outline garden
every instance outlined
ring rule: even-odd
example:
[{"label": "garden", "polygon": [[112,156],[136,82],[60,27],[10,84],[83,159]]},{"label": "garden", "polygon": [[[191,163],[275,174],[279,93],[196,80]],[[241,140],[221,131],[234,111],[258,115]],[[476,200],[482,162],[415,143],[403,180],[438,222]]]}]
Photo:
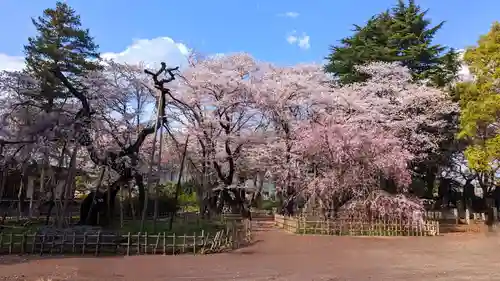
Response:
[{"label": "garden", "polygon": [[[498,93],[500,30],[498,22],[472,47],[461,53],[451,48],[431,43],[440,26],[432,27],[415,1],[399,1],[391,12],[379,14],[331,49],[324,65],[314,64],[281,65],[260,60],[246,52],[207,56],[192,50],[187,58],[188,66],[172,65],[164,61],[154,65],[124,63],[103,57],[89,30],[84,28],[76,11],[65,2],[59,2],[33,21],[36,31],[24,46],[26,63],[24,71],[3,71],[0,75],[0,254],[81,255],[206,254],[242,248],[255,242],[252,228],[260,215],[273,220],[276,228],[301,235],[316,234],[342,236],[437,236],[459,225],[488,225],[492,231],[497,223],[500,204],[499,171],[499,97]],[[466,65],[474,79],[458,75],[461,65]]]}]

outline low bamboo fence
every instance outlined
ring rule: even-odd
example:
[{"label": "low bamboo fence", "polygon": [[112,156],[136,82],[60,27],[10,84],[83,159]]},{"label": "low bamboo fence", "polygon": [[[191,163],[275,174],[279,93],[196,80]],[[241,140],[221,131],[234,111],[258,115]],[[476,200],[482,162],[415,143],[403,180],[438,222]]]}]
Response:
[{"label": "low bamboo fence", "polygon": [[214,253],[241,247],[251,242],[252,238],[251,224],[249,220],[238,219],[228,220],[226,229],[211,233],[204,232],[188,234],[146,233],[109,234],[101,233],[73,233],[53,234],[25,233],[21,234],[15,233],[0,233],[0,255],[13,254],[64,255],[68,254],[79,255],[140,255],[152,255],[202,254]]},{"label": "low bamboo fence", "polygon": [[486,221],[487,216],[486,213],[482,212],[467,212],[469,211],[459,213],[456,209],[454,210],[447,210],[443,211],[439,210],[430,211],[426,211],[424,215],[428,219],[433,220],[452,221],[454,220],[458,224],[461,219],[466,219],[467,215],[469,216],[469,220],[475,221],[479,221],[483,222]]},{"label": "low bamboo fence", "polygon": [[444,234],[447,233],[482,233],[487,232],[492,230],[486,225],[487,219],[487,214],[483,212],[478,213],[468,212],[458,212],[455,208],[450,210],[437,210],[427,211],[425,214],[426,219],[431,220],[435,220],[439,221],[440,233]]},{"label": "low bamboo fence", "polygon": [[383,219],[361,220],[338,219],[330,220],[309,220],[304,217],[292,217],[279,215],[275,215],[275,225],[279,228],[291,233],[300,234],[313,234],[326,235],[349,236],[434,236],[439,235],[439,221],[429,221],[410,222],[401,220],[387,220]]}]

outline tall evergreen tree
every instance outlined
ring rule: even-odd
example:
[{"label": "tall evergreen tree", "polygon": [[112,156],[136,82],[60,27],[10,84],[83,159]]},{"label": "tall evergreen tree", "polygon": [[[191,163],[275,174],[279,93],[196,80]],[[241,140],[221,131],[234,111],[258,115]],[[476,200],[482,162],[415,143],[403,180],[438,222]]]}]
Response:
[{"label": "tall evergreen tree", "polygon": [[391,9],[372,17],[364,27],[355,25],[354,34],[341,40],[341,45],[331,47],[331,52],[327,58],[328,62],[325,67],[326,71],[337,76],[342,84],[346,84],[366,79],[356,71],[353,66],[374,61],[399,61],[410,69],[417,80],[425,80],[436,86],[445,86],[456,77],[459,69],[458,55],[456,51],[437,44],[432,45],[432,40],[439,29],[443,26],[444,21],[431,28],[431,21],[425,18],[427,11],[423,11],[413,0],[408,1],[398,0],[398,4]]},{"label": "tall evergreen tree", "polygon": [[39,80],[42,84],[42,94],[36,98],[46,101],[47,108],[51,108],[55,99],[66,96],[64,88],[59,81],[49,71],[55,67],[59,67],[76,86],[78,86],[77,76],[84,75],[90,71],[101,69],[98,45],[93,42],[93,38],[89,34],[89,30],[81,28],[81,22],[80,17],[68,4],[61,2],[56,2],[56,9],[48,9],[44,10],[43,15],[35,19],[33,17],[32,21],[37,31],[37,35],[28,39],[28,44],[24,46],[26,68],[25,70]]}]

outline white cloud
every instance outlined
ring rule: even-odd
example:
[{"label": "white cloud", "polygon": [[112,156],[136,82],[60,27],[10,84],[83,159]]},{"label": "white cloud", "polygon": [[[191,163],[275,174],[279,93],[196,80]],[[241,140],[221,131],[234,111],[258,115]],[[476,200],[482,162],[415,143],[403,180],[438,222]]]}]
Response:
[{"label": "white cloud", "polygon": [[21,70],[24,66],[24,57],[20,56],[11,56],[4,54],[0,53],[0,72],[1,70],[12,71],[16,71]]},{"label": "white cloud", "polygon": [[[134,41],[130,46],[126,47],[124,51],[116,53],[110,52],[106,52],[102,54],[102,57],[106,59],[113,59],[118,62],[133,64],[143,62],[149,67],[156,68],[160,62],[166,62],[168,66],[187,66],[187,57],[190,51],[185,44],[176,42],[172,39],[168,37],[158,37],[151,39],[142,39]],[[24,58],[20,56],[11,56],[0,53],[0,70],[21,70],[24,66]]]},{"label": "white cloud", "polygon": [[285,13],[279,14],[279,16],[291,18],[297,18],[300,14],[297,12],[287,12]]},{"label": "white cloud", "polygon": [[292,45],[296,45],[300,48],[306,50],[310,48],[310,36],[303,32],[301,36],[297,36],[296,33],[296,31],[292,31],[286,38],[287,42]]},{"label": "white cloud", "polygon": [[464,49],[460,49],[462,50],[458,50],[459,54],[459,60],[461,61],[461,65],[460,69],[458,73],[459,78],[457,78],[461,81],[469,81],[473,80],[473,77],[468,68],[468,67],[463,60],[464,55],[465,51]]},{"label": "white cloud", "polygon": [[214,58],[214,59],[223,57],[227,54],[223,53],[213,53],[215,54],[211,54],[206,57],[209,58]]},{"label": "white cloud", "polygon": [[310,48],[310,44],[309,42],[310,38],[309,36],[304,34],[301,38],[299,38],[298,46],[302,49],[308,49]]},{"label": "white cloud", "polygon": [[286,39],[289,44],[293,44],[297,42],[298,38],[297,37],[293,35],[289,35]]},{"label": "white cloud", "polygon": [[104,59],[112,59],[118,62],[133,64],[144,63],[149,67],[158,67],[160,62],[165,62],[167,65],[172,67],[177,66],[187,66],[187,57],[190,51],[186,45],[182,43],[177,43],[172,39],[168,37],[159,37],[151,39],[143,39],[137,40],[123,51],[118,53],[114,53],[110,52],[101,54]]}]

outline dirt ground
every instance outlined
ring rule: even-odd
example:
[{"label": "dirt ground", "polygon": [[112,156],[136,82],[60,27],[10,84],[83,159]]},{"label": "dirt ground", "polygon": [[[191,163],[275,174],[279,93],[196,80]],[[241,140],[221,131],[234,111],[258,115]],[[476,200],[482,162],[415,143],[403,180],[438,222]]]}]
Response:
[{"label": "dirt ground", "polygon": [[351,280],[355,281],[374,280],[427,280],[475,280],[500,280],[500,271],[498,267],[500,260],[500,235],[476,234],[449,235],[438,237],[367,238],[320,236],[300,236],[284,233],[277,230],[270,230],[266,223],[256,235],[256,241],[252,246],[230,253],[202,256],[146,256],[97,258],[93,257],[79,258],[0,257],[0,280],[38,280],[107,281],[212,280],[216,281],[231,280],[285,280],[289,281],[328,280]]}]

